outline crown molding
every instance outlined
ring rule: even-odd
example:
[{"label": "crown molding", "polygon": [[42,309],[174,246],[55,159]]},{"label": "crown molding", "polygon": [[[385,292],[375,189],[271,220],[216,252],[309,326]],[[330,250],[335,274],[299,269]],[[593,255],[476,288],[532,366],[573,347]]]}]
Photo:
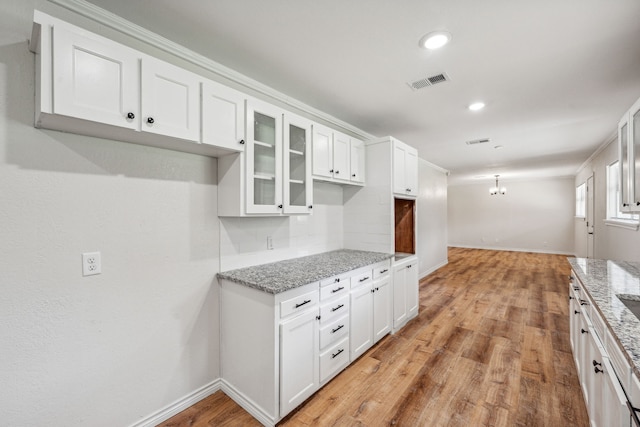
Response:
[{"label": "crown molding", "polygon": [[609,136],[603,142],[576,171],[576,176],[589,165],[590,165],[595,158],[607,147],[618,138],[617,129]]},{"label": "crown molding", "polygon": [[352,133],[363,139],[371,140],[376,137],[350,124],[306,104],[296,100],[274,89],[172,41],[84,0],[48,0],[48,1],[117,31],[205,69],[233,82],[271,98]]}]

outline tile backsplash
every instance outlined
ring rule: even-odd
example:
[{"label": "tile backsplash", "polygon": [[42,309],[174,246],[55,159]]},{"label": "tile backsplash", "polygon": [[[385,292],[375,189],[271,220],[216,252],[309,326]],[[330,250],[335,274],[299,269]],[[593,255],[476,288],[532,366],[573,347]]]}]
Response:
[{"label": "tile backsplash", "polygon": [[[312,215],[295,215],[283,217],[264,217],[220,218],[220,249],[221,271],[223,271],[329,251],[343,248],[343,200],[342,187],[334,184],[314,182],[314,206]],[[273,249],[267,249],[267,238],[271,238]]]}]

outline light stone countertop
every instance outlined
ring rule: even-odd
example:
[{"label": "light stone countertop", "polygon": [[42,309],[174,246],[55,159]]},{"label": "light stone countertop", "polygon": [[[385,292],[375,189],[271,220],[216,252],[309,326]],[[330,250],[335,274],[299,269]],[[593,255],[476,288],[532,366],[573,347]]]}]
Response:
[{"label": "light stone countertop", "polygon": [[390,259],[395,255],[384,253],[343,249],[314,255],[227,271],[218,273],[217,278],[235,282],[273,294],[280,293],[301,286],[386,260]]},{"label": "light stone countertop", "polygon": [[597,309],[620,345],[636,376],[640,379],[640,321],[624,304],[617,296],[624,294],[625,298],[640,300],[640,263],[580,258],[568,258],[569,262],[576,274],[595,304]]}]

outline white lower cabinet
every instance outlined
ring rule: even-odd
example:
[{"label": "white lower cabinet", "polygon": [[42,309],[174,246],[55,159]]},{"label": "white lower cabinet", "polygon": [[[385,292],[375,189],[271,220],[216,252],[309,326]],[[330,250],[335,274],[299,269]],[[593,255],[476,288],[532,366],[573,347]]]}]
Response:
[{"label": "white lower cabinet", "polygon": [[394,264],[393,281],[393,326],[394,330],[401,328],[406,322],[414,317],[418,314],[419,303],[418,270],[418,262],[416,256],[409,256],[398,261]]},{"label": "white lower cabinet", "polygon": [[[361,342],[362,325],[366,325],[366,337],[362,352],[391,330],[390,263],[386,261],[277,294],[273,294],[227,280],[221,280],[220,295],[220,350],[222,389],[247,411],[265,425],[274,425],[291,411],[339,373],[353,360],[351,342]],[[367,291],[364,299],[353,300],[352,283]],[[354,324],[353,315],[359,319]]]},{"label": "white lower cabinet", "polygon": [[293,409],[316,391],[319,385],[318,357],[319,353],[318,337],[318,310],[316,306],[316,309],[310,310],[302,314],[280,324],[280,413],[287,413]]},{"label": "white lower cabinet", "polygon": [[631,427],[631,419],[624,387],[632,389],[628,384],[637,379],[631,375],[630,368],[605,325],[596,308],[592,303],[583,287],[573,273],[570,288],[570,338],[579,379],[589,416],[591,427]]},{"label": "white lower cabinet", "polygon": [[[388,263],[374,267],[374,272],[368,272],[352,279],[350,296],[351,304],[351,339],[350,352],[352,361],[359,357],[374,344],[391,331],[391,310],[392,306],[391,283],[391,277]],[[385,271],[382,275],[377,276],[375,271]]]}]

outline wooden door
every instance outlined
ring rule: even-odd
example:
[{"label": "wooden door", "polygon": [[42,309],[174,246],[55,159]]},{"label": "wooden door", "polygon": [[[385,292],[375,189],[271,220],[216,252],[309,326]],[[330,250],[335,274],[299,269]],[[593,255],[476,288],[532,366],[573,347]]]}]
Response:
[{"label": "wooden door", "polygon": [[313,166],[312,171],[313,175],[328,178],[333,178],[333,136],[331,130],[323,126],[317,124],[313,124],[312,142],[313,162]]},{"label": "wooden door", "polygon": [[361,286],[351,291],[350,298],[350,345],[351,361],[363,354],[367,349],[373,345],[373,329],[372,325],[373,315],[373,305],[372,286],[371,283]]},{"label": "wooden door", "polygon": [[391,285],[391,275],[387,275],[379,279],[373,284],[374,293],[373,304],[373,334],[374,344],[391,331],[392,317],[391,304],[392,300]]},{"label": "wooden door", "polygon": [[358,183],[364,183],[365,179],[365,142],[351,137],[350,143],[350,181]]}]

